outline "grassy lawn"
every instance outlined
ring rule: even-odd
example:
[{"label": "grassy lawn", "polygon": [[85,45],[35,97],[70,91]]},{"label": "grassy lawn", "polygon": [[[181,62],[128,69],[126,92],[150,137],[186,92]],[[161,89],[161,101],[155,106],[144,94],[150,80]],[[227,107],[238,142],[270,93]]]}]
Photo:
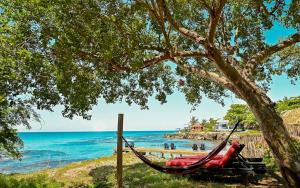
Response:
[{"label": "grassy lawn", "polygon": [[[0,182],[1,188],[41,188],[76,187],[107,188],[116,187],[115,167],[116,163],[116,156],[109,157],[105,157],[94,160],[73,163],[59,168],[43,170],[27,174],[3,175],[0,176]],[[124,187],[133,188],[137,187],[140,188],[173,188],[182,187],[186,188],[203,187],[209,188],[210,187],[214,188],[223,187],[245,187],[239,179],[222,178],[220,179],[201,179],[196,176],[189,176],[171,175],[158,172],[146,166],[131,154],[124,154]],[[259,177],[258,185],[251,184],[251,187],[260,187],[272,185],[277,186],[278,182],[274,179],[268,176],[263,177]],[[159,162],[164,162],[156,159]]]},{"label": "grassy lawn", "polygon": [[262,135],[261,131],[259,130],[246,130],[248,131],[238,132],[233,133],[238,136],[242,136],[253,135]]}]

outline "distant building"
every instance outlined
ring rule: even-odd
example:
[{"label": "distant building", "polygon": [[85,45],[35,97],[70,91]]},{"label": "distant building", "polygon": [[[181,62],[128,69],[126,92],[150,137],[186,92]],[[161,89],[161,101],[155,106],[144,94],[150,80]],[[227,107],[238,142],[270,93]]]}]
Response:
[{"label": "distant building", "polygon": [[215,128],[215,131],[228,131],[232,129],[230,125],[228,123],[230,122],[227,120],[218,120],[217,124]]},{"label": "distant building", "polygon": [[204,126],[199,123],[196,123],[192,125],[191,128],[192,131],[203,131],[204,127]]}]

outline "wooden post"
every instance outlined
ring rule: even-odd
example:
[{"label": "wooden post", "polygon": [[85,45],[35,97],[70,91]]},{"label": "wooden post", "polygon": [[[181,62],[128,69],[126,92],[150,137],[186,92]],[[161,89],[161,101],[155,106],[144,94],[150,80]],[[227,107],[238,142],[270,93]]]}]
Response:
[{"label": "wooden post", "polygon": [[124,114],[118,114],[118,124],[117,141],[117,184],[118,188],[122,188],[123,187],[122,182],[122,150],[123,150],[122,145],[123,126],[123,124]]}]

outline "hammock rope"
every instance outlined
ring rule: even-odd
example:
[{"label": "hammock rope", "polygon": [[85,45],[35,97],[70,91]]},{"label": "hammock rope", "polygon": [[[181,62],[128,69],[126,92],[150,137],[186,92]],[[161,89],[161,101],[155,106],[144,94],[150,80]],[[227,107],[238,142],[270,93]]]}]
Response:
[{"label": "hammock rope", "polygon": [[152,168],[160,172],[171,174],[182,174],[180,175],[190,174],[195,172],[201,168],[205,164],[212,160],[226,145],[230,137],[236,129],[240,122],[241,121],[238,121],[228,136],[206,156],[191,164],[183,167],[173,166],[163,166],[156,164],[152,162],[143,155],[134,149],[122,135],[122,138],[126,144],[127,142],[128,147],[133,151],[135,155],[147,165]]}]

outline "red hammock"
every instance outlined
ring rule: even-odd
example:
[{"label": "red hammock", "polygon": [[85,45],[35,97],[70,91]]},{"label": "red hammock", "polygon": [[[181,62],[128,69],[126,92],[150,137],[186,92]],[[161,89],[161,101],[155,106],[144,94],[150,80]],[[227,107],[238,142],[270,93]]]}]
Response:
[{"label": "red hammock", "polygon": [[190,174],[195,172],[201,168],[203,168],[203,164],[204,165],[213,159],[226,145],[229,139],[232,134],[236,129],[239,124],[240,121],[238,121],[230,133],[224,141],[223,141],[216,147],[207,155],[191,164],[184,166],[163,166],[156,164],[152,162],[143,155],[135,150],[128,142],[123,136],[122,139],[127,143],[129,147],[134,153],[137,157],[150,167],[156,170],[164,173],[173,174],[182,174],[182,175],[186,174]]},{"label": "red hammock", "polygon": [[[237,150],[240,146],[241,145],[237,142],[233,142],[231,146],[228,150],[225,155],[217,155],[208,162],[202,165],[203,168],[215,168],[217,167],[222,168],[228,164],[234,155],[237,151]],[[182,167],[187,166],[196,162],[206,156],[188,156],[186,157],[178,157],[174,159],[172,159],[166,162],[166,166],[180,166]]]}]

